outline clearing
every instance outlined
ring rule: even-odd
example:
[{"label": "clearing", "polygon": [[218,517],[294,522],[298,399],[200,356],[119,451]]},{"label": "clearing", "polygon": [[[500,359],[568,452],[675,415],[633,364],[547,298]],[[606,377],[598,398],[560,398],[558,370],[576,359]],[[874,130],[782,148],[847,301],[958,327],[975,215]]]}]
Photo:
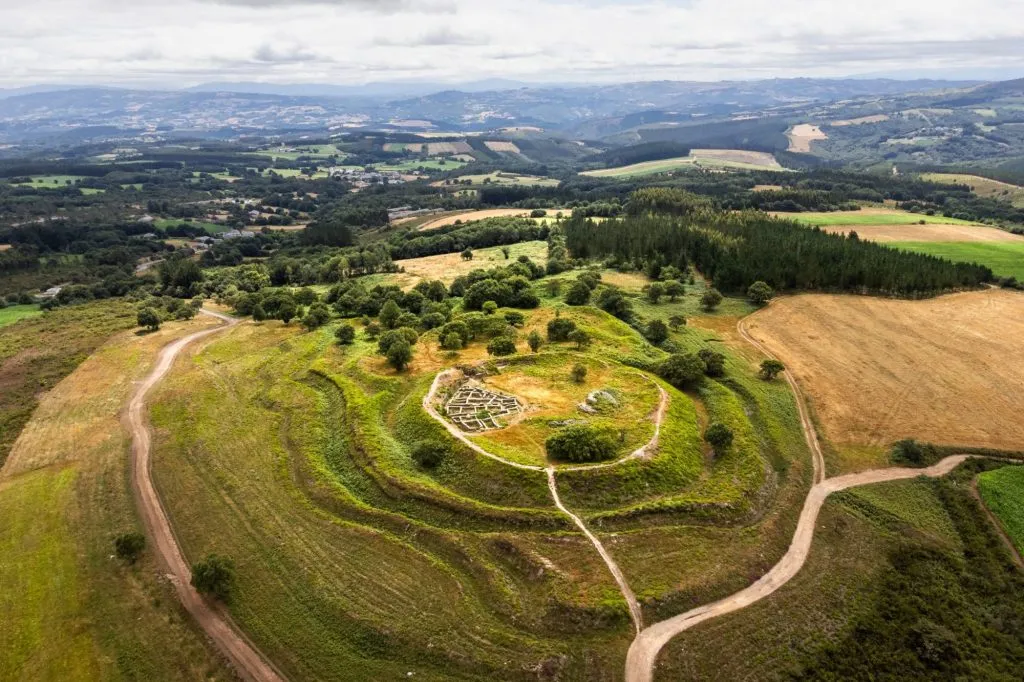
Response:
[{"label": "clearing", "polygon": [[829,137],[822,131],[819,126],[811,124],[799,124],[792,127],[786,134],[789,141],[788,151],[800,153],[811,153],[812,142],[823,140]]},{"label": "clearing", "polygon": [[1009,466],[981,474],[978,478],[978,490],[985,504],[997,518],[1019,553],[1024,554],[1024,467]]},{"label": "clearing", "polygon": [[484,145],[491,151],[503,153],[514,153],[518,154],[520,151],[519,147],[514,143],[506,141],[484,141]]},{"label": "clearing", "polygon": [[970,188],[974,194],[980,197],[1009,201],[1016,207],[1024,207],[1024,187],[987,178],[981,176],[966,174],[938,173],[925,173],[920,176],[922,180],[944,184],[953,184],[964,185]]},{"label": "clearing", "polygon": [[779,299],[746,321],[747,331],[788,366],[806,392],[825,439],[837,450],[831,454],[830,469],[846,470],[884,463],[886,447],[898,439],[911,437],[940,444],[1019,450],[1024,442],[1024,420],[1019,419],[1019,406],[1024,397],[1024,295],[1003,289],[949,295],[921,302],[838,295],[801,295]]},{"label": "clearing", "polygon": [[[499,217],[510,217],[527,216],[531,213],[531,209],[502,208],[504,209],[488,209],[452,214],[427,222],[419,228],[421,232],[454,225],[458,221],[466,223]],[[558,209],[546,209],[549,213],[558,211]]]},{"label": "clearing", "polygon": [[543,241],[532,241],[508,245],[511,256],[506,260],[500,246],[474,250],[472,260],[463,260],[459,253],[442,254],[395,262],[404,269],[404,273],[374,275],[404,288],[413,286],[422,279],[432,280],[438,279],[449,285],[456,277],[467,274],[474,269],[487,268],[510,264],[523,254],[538,263],[545,263],[547,256],[547,243]]},{"label": "clearing", "polygon": [[687,156],[638,163],[625,166],[587,171],[580,173],[580,175],[592,177],[608,177],[619,178],[657,174],[690,167],[694,165],[695,159]]}]

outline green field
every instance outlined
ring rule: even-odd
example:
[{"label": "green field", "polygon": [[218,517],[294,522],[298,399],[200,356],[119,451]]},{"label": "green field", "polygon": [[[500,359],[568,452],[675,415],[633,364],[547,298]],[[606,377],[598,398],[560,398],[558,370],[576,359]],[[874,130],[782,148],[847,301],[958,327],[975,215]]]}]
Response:
[{"label": "green field", "polygon": [[333,144],[323,144],[319,145],[302,145],[297,147],[271,148],[254,152],[256,154],[274,159],[281,159],[291,161],[295,161],[300,158],[323,159],[334,157],[344,158],[349,155]]},{"label": "green field", "polygon": [[997,275],[1015,277],[1019,280],[1024,280],[1024,243],[1005,242],[890,242],[887,246],[945,258],[952,261],[975,263],[987,266]]},{"label": "green field", "polygon": [[87,176],[69,175],[45,175],[43,176],[32,176],[30,185],[35,187],[56,188],[63,186],[72,185],[81,180],[87,179]]},{"label": "green field", "polygon": [[204,229],[209,234],[214,235],[232,230],[230,226],[222,224],[196,220],[188,220],[176,218],[162,218],[154,220],[153,227],[165,230],[182,224],[194,227],[198,227]]},{"label": "green field", "polygon": [[1007,466],[999,469],[981,474],[978,479],[978,489],[986,505],[998,519],[1020,553],[1024,554],[1024,466]]},{"label": "green field", "polygon": [[828,226],[869,225],[905,225],[923,222],[927,224],[959,224],[966,225],[977,224],[972,222],[939,216],[933,216],[894,210],[869,209],[861,211],[844,211],[817,213],[813,212],[778,214],[782,217],[809,225]]},{"label": "green field", "polygon": [[473,185],[493,184],[498,185],[537,186],[544,187],[557,187],[561,182],[555,178],[519,174],[497,171],[489,174],[459,176],[451,180],[453,184],[468,181]]},{"label": "green field", "polygon": [[12,324],[21,320],[42,315],[42,312],[38,305],[17,305],[0,308],[0,328]]},{"label": "green field", "polygon": [[695,158],[688,156],[639,163],[621,167],[587,171],[579,174],[592,177],[626,178],[643,176],[690,168],[694,167]]},{"label": "green field", "polygon": [[408,172],[420,169],[432,171],[443,171],[456,170],[466,165],[466,162],[450,159],[430,159],[428,160],[411,160],[405,161],[395,164],[381,163],[373,164],[373,168],[384,171],[389,171]]}]

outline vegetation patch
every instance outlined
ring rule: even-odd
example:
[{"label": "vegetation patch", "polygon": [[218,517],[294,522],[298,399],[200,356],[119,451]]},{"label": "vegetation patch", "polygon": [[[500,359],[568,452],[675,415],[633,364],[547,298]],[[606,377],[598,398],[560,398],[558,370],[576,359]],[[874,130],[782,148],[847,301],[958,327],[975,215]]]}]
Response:
[{"label": "vegetation patch", "polygon": [[998,519],[1020,553],[1024,555],[1024,467],[1016,466],[1008,466],[981,474],[978,478],[978,489],[986,505]]}]

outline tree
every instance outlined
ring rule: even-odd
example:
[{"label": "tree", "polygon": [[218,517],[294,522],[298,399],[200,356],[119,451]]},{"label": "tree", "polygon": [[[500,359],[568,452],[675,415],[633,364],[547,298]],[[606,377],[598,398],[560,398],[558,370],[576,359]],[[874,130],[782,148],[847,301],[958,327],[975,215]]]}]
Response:
[{"label": "tree", "polygon": [[370,322],[364,327],[364,332],[368,338],[372,340],[376,338],[380,335],[382,330],[380,325],[376,322]]},{"label": "tree", "polygon": [[295,294],[295,299],[298,304],[305,306],[309,306],[318,300],[318,297],[315,291],[307,287],[304,287]]},{"label": "tree", "polygon": [[394,329],[397,325],[398,320],[402,313],[401,309],[394,300],[388,300],[382,307],[378,316],[381,323],[386,329]]},{"label": "tree", "polygon": [[683,284],[675,279],[665,284],[664,293],[669,296],[670,302],[675,302],[679,296],[685,295],[685,288]]},{"label": "tree", "polygon": [[134,564],[139,559],[146,545],[146,539],[143,534],[136,532],[128,532],[120,535],[115,539],[115,550],[118,557],[130,564]]},{"label": "tree", "polygon": [[486,301],[481,308],[485,315],[492,315],[496,312],[498,308],[498,304],[494,301]]},{"label": "tree", "polygon": [[420,468],[429,469],[433,469],[440,465],[448,454],[449,450],[446,444],[440,441],[425,440],[416,442],[411,452],[412,458]]},{"label": "tree", "polygon": [[747,295],[749,300],[756,305],[761,306],[765,305],[773,297],[774,293],[773,289],[765,282],[759,280],[750,285],[747,291]]},{"label": "tree", "polygon": [[547,328],[547,336],[549,342],[559,342],[569,340],[569,335],[577,328],[575,322],[566,318],[557,317],[548,323]]},{"label": "tree", "polygon": [[771,381],[780,373],[785,370],[784,364],[777,360],[773,359],[766,359],[761,364],[759,374],[760,378],[766,381]]},{"label": "tree", "polygon": [[378,338],[378,353],[387,357],[392,345],[399,342],[403,342],[411,346],[418,338],[418,333],[414,329],[402,327],[398,329],[386,331]]},{"label": "tree", "polygon": [[503,255],[505,260],[508,260],[510,257],[510,248],[507,246],[501,246],[501,251]]},{"label": "tree", "polygon": [[571,371],[571,377],[574,383],[581,384],[585,381],[588,371],[586,367],[580,364],[575,364]]},{"label": "tree", "polygon": [[138,311],[137,318],[137,325],[151,331],[157,331],[160,327],[161,319],[158,313],[151,308],[147,307]]},{"label": "tree", "polygon": [[619,319],[627,322],[631,321],[633,314],[632,306],[619,290],[612,288],[606,288],[598,295],[598,306],[605,311]]},{"label": "tree", "polygon": [[504,314],[504,318],[509,325],[515,327],[522,327],[525,323],[525,315],[517,311],[509,311]]},{"label": "tree", "polygon": [[733,441],[734,435],[732,429],[721,423],[715,422],[710,425],[705,432],[704,437],[705,441],[711,445],[716,455],[720,455],[729,449]]},{"label": "tree", "polygon": [[265,321],[268,317],[266,312],[261,303],[257,303],[252,310],[252,316],[255,321],[260,322]]},{"label": "tree", "polygon": [[400,372],[404,370],[412,359],[413,354],[411,345],[403,339],[398,339],[389,346],[387,353],[387,361],[395,370]]},{"label": "tree", "polygon": [[336,329],[335,336],[339,345],[350,345],[354,342],[356,333],[354,328],[351,324],[345,323]]},{"label": "tree", "polygon": [[573,462],[594,462],[610,459],[615,456],[616,448],[616,442],[613,436],[606,430],[598,429],[589,425],[574,425],[562,429],[548,437],[545,443],[545,448],[548,456],[555,460]]},{"label": "tree", "polygon": [[644,331],[644,335],[647,340],[653,344],[659,345],[668,339],[669,335],[668,328],[664,322],[658,319],[654,319],[648,323]]},{"label": "tree", "polygon": [[658,366],[658,375],[676,387],[682,389],[688,388],[699,382],[704,375],[705,364],[696,354],[675,353]]},{"label": "tree", "polygon": [[527,343],[532,353],[537,353],[542,343],[542,336],[537,330],[533,330],[527,337]]},{"label": "tree", "polygon": [[704,373],[710,377],[720,377],[724,375],[725,371],[725,357],[723,354],[705,347],[698,352],[698,356],[705,366]]},{"label": "tree", "polygon": [[453,351],[457,351],[462,349],[464,345],[463,340],[457,332],[449,332],[441,338],[440,346],[442,350]]},{"label": "tree", "polygon": [[714,288],[708,288],[701,297],[700,304],[704,310],[709,312],[715,309],[722,302],[723,298],[722,294]]},{"label": "tree", "polygon": [[310,330],[316,329],[326,324],[330,319],[330,311],[324,303],[317,302],[310,306],[302,321],[303,326]]},{"label": "tree", "polygon": [[568,335],[568,340],[576,344],[576,349],[582,351],[589,347],[591,343],[591,337],[585,330],[577,328]]},{"label": "tree", "polygon": [[234,565],[230,559],[220,557],[215,554],[210,554],[203,560],[192,565],[191,583],[200,593],[211,596],[225,602],[229,601],[235,578]]},{"label": "tree", "polygon": [[677,330],[681,327],[686,325],[687,323],[685,316],[679,315],[674,315],[669,318],[669,325],[673,330]]},{"label": "tree", "polygon": [[460,255],[463,261],[468,261],[473,260],[474,255],[472,250],[469,248],[467,248],[462,251]]},{"label": "tree", "polygon": [[517,350],[514,337],[503,335],[492,339],[487,346],[487,350],[490,355],[497,356],[506,356],[515,354]]},{"label": "tree", "polygon": [[585,305],[589,302],[591,294],[591,288],[587,286],[585,282],[580,281],[576,281],[567,292],[564,300],[568,305],[577,306]]},{"label": "tree", "polygon": [[287,325],[297,314],[297,306],[290,298],[282,302],[278,310],[277,317]]},{"label": "tree", "polygon": [[665,286],[658,282],[654,282],[646,287],[646,295],[649,301],[654,304],[657,304],[666,292]]}]

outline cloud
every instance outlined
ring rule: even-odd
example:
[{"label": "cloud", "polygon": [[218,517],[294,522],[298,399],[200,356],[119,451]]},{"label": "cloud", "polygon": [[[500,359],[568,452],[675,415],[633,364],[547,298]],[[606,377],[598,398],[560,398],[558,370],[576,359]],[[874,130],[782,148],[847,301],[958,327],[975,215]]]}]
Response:
[{"label": "cloud", "polygon": [[402,39],[389,36],[378,37],[372,41],[372,45],[390,47],[411,47],[476,46],[489,44],[485,39],[467,34],[457,32],[447,27],[443,26],[407,39]]},{"label": "cloud", "polygon": [[322,59],[315,53],[296,46],[282,49],[269,44],[263,44],[257,48],[253,54],[253,59],[256,61],[270,64],[277,63],[281,64],[317,61]]}]

